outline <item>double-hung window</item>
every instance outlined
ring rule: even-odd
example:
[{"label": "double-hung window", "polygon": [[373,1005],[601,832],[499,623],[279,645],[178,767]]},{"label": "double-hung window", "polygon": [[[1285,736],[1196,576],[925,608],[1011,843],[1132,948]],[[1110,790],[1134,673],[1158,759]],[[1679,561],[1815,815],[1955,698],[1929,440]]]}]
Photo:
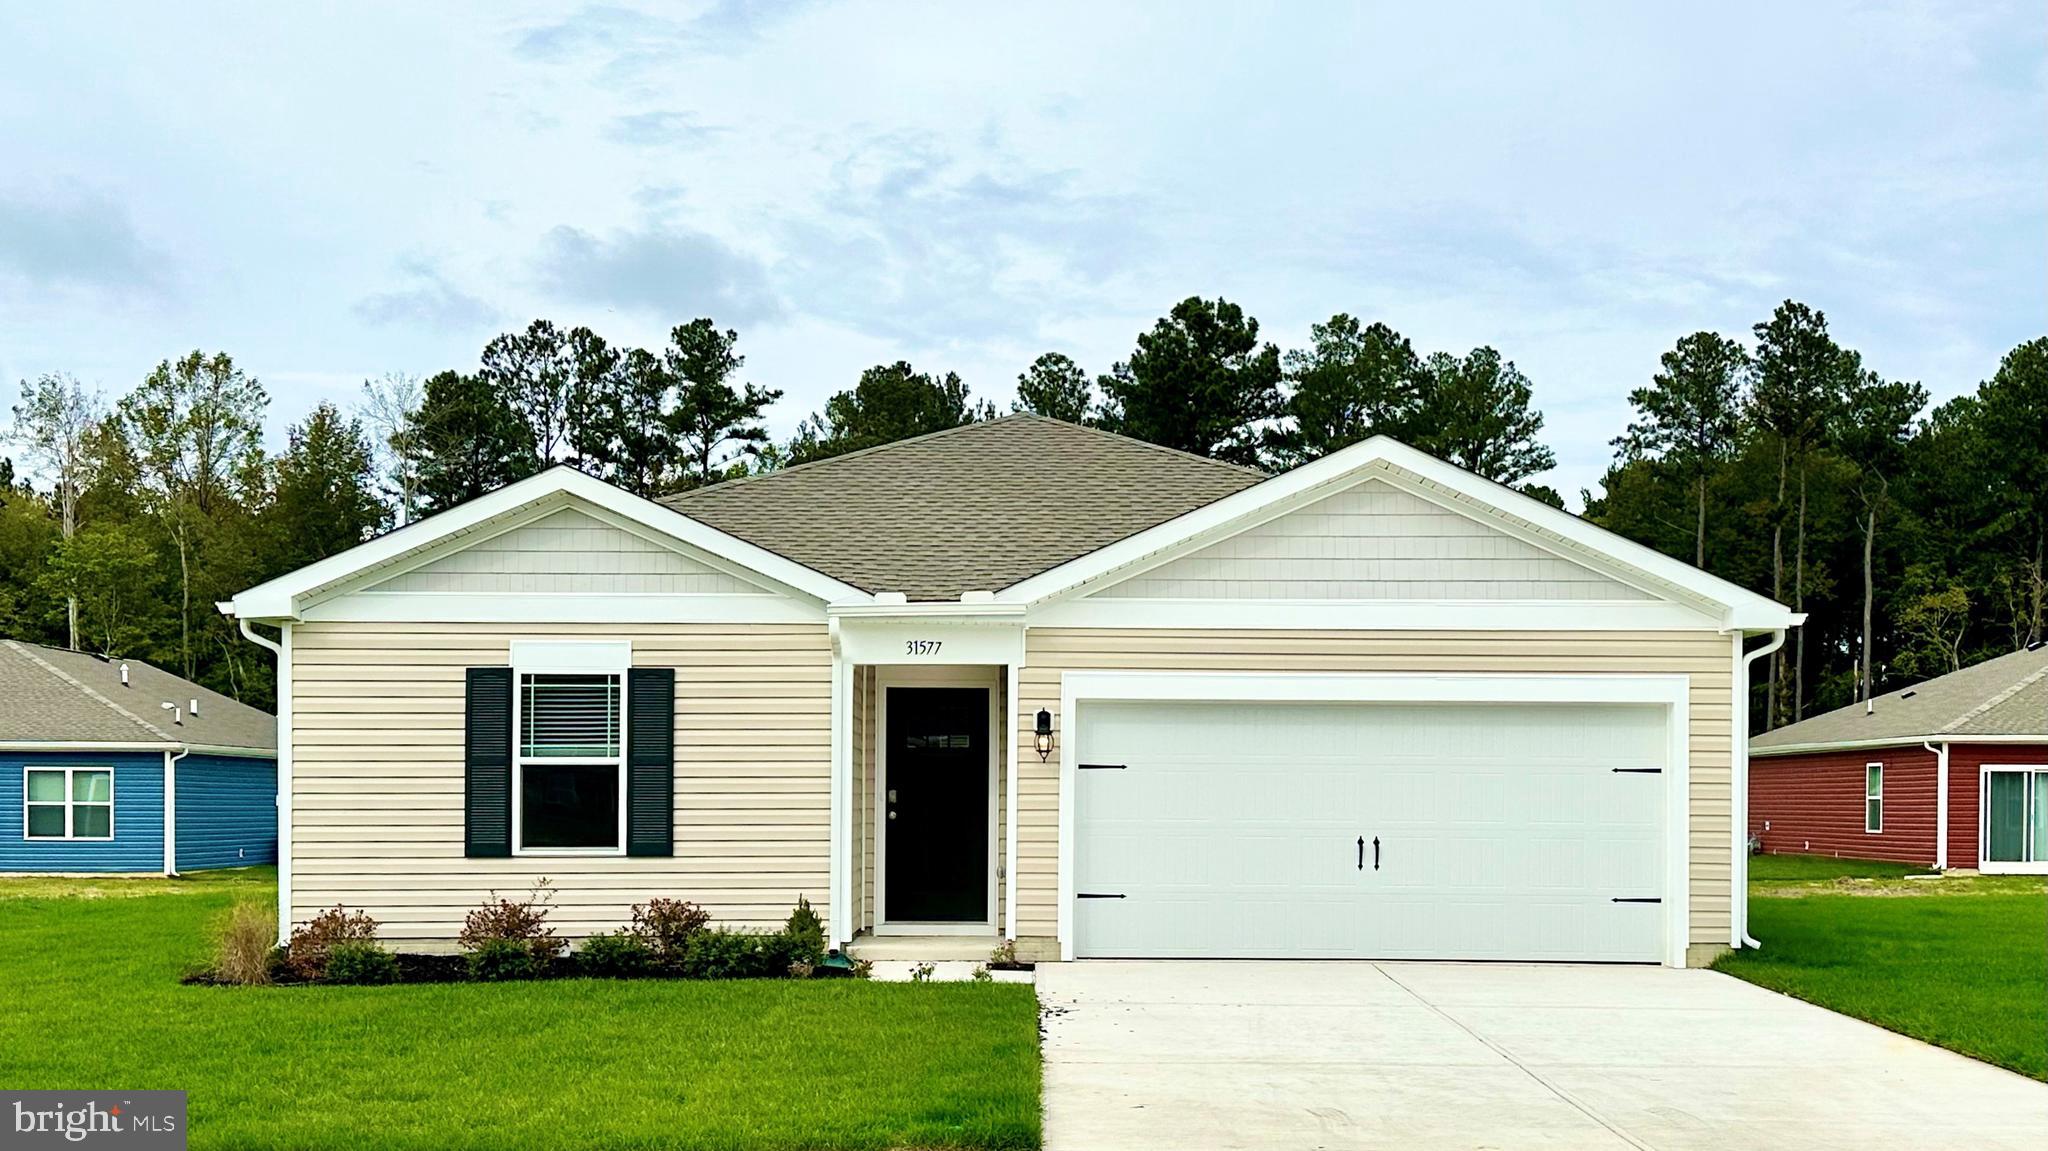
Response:
[{"label": "double-hung window", "polygon": [[515,706],[517,715],[514,766],[514,847],[522,853],[623,853],[625,841],[625,775],[621,672],[518,671]]},{"label": "double-hung window", "polygon": [[113,775],[111,769],[102,767],[46,768],[29,767],[25,775],[25,838],[35,839],[108,840],[113,839]]},{"label": "double-hung window", "polygon": [[1875,834],[1883,831],[1883,779],[1884,767],[1882,763],[1867,763],[1866,768],[1865,811],[1865,833]]}]

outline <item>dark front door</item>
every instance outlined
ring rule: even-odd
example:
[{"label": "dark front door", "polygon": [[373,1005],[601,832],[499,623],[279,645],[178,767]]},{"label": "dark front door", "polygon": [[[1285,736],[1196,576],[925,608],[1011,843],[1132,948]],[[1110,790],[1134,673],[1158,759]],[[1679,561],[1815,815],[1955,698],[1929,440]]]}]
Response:
[{"label": "dark front door", "polygon": [[989,917],[989,690],[985,688],[888,687],[884,833],[886,837],[885,916],[891,922],[985,922]]}]

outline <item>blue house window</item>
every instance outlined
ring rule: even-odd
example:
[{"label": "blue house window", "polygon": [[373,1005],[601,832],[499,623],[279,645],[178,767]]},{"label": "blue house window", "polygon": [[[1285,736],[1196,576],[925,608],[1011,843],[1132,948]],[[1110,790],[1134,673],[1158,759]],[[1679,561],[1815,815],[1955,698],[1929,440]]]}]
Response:
[{"label": "blue house window", "polygon": [[74,768],[26,769],[25,794],[25,838],[33,839],[109,840],[113,838],[113,776],[110,768],[78,767]]}]

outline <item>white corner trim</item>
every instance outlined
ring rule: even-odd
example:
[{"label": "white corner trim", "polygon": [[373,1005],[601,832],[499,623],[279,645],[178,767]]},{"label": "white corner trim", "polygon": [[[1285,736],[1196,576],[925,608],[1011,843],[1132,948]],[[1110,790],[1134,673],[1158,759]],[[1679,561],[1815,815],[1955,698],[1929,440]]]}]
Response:
[{"label": "white corner trim", "polygon": [[1061,676],[1058,829],[1057,934],[1062,961],[1075,959],[1075,809],[1080,731],[1077,708],[1084,702],[1105,700],[1271,702],[1628,703],[1659,705],[1666,710],[1664,961],[1667,966],[1684,968],[1690,935],[1689,906],[1690,804],[1690,677],[1683,674],[1500,673],[1362,673],[1065,671]]},{"label": "white corner trim", "polygon": [[1506,487],[1484,479],[1383,436],[1376,436],[1041,573],[997,593],[998,602],[1037,603],[1069,592],[1163,552],[1197,541],[1208,541],[1314,499],[1375,475],[1385,478],[1385,467],[1402,469],[1447,492],[1471,502],[1473,511],[1491,511],[1521,520],[1572,545],[1724,608],[1723,626],[1759,629],[1793,626],[1798,616],[1782,605]]},{"label": "white corner trim", "polygon": [[286,619],[297,615],[300,597],[401,561],[418,550],[464,534],[493,530],[494,519],[542,508],[552,512],[572,497],[658,534],[680,542],[819,601],[862,601],[871,598],[866,592],[650,501],[564,466],[557,466],[242,592],[229,601],[229,612],[243,619]]}]

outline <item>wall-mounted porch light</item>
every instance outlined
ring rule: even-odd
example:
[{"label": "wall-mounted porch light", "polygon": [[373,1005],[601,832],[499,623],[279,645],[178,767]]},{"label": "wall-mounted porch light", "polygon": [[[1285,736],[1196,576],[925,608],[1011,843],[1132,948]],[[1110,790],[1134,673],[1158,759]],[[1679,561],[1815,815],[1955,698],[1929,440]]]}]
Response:
[{"label": "wall-mounted porch light", "polygon": [[1036,714],[1034,729],[1036,750],[1043,762],[1047,760],[1053,747],[1052,735],[1053,729],[1052,715],[1049,710],[1041,708]]}]

